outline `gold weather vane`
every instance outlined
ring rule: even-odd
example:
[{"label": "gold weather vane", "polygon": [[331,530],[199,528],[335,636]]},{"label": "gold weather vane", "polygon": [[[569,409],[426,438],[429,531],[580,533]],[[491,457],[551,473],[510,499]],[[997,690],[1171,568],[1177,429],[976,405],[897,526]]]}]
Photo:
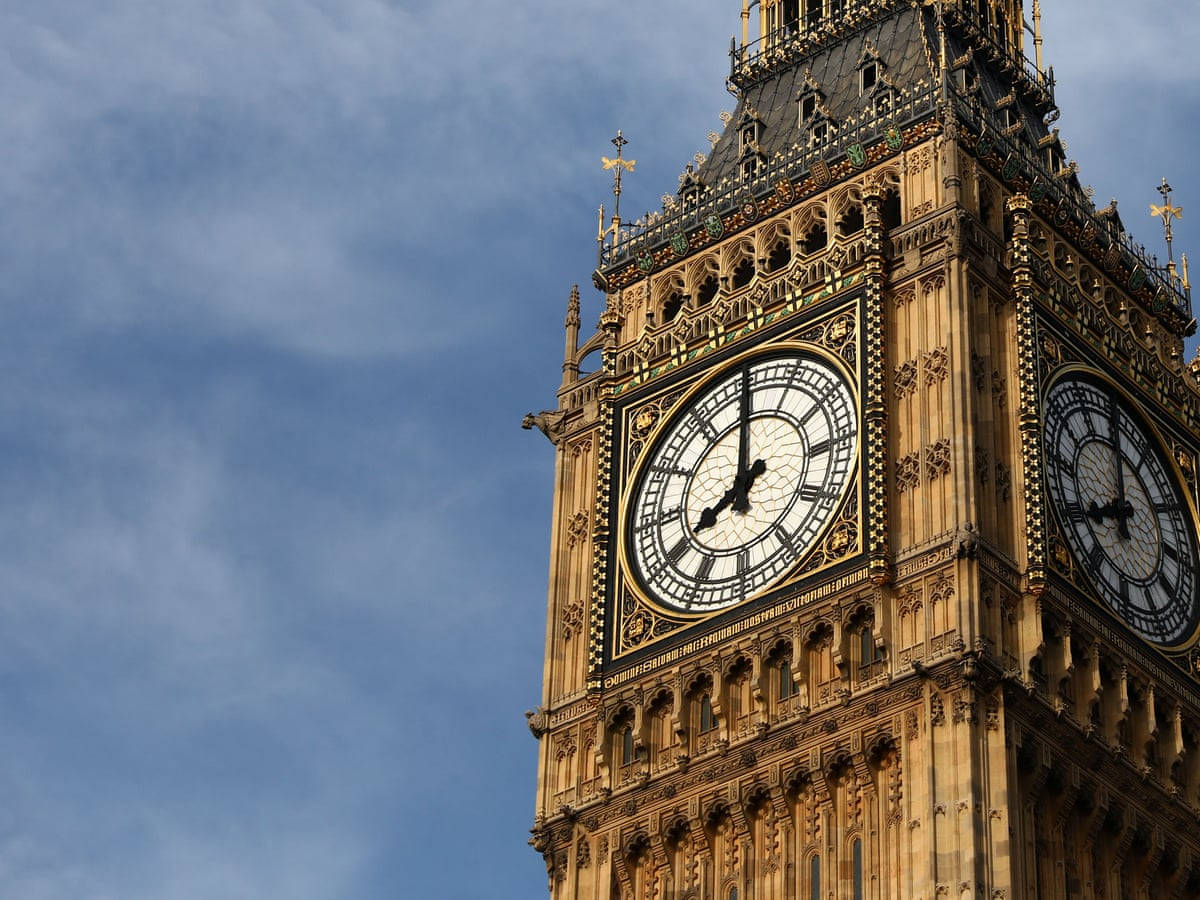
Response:
[{"label": "gold weather vane", "polygon": [[613,216],[610,224],[606,229],[604,223],[604,206],[600,206],[599,219],[598,244],[602,246],[605,238],[612,233],[614,245],[621,224],[619,208],[623,172],[633,173],[637,160],[627,159],[622,157],[623,147],[629,143],[618,129],[617,136],[610,141],[617,149],[617,156],[613,159],[601,157],[604,171],[614,170],[614,207]]},{"label": "gold weather vane", "polygon": [[[1172,280],[1176,280],[1176,269],[1173,257],[1173,220],[1182,220],[1183,214],[1183,208],[1173,206],[1170,199],[1173,189],[1164,177],[1158,189],[1165,203],[1161,206],[1154,204],[1150,204],[1150,213],[1152,217],[1158,218],[1163,222],[1167,244],[1168,260],[1167,271]],[[1183,285],[1185,289],[1190,289],[1187,267],[1186,254],[1183,258]]]}]

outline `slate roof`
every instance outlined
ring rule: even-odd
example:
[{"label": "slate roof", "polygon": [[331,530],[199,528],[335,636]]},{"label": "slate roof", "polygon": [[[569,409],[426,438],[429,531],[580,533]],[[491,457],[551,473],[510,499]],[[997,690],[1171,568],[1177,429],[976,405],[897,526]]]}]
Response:
[{"label": "slate roof", "polygon": [[812,80],[823,95],[822,104],[835,124],[840,125],[852,117],[857,120],[870,109],[871,98],[860,96],[859,63],[869,43],[882,62],[882,76],[898,90],[911,90],[920,82],[927,87],[934,76],[930,66],[928,24],[920,10],[908,7],[826,48],[746,90],[740,98],[732,119],[697,174],[703,184],[714,185],[726,177],[733,181],[740,179],[739,159],[741,151],[738,123],[749,104],[763,121],[759,144],[769,156],[782,152],[797,142],[804,144],[808,137],[799,125],[798,98],[808,85],[805,71],[811,71]]},{"label": "slate roof", "polygon": [[[741,178],[742,150],[738,125],[748,107],[763,121],[758,144],[770,159],[797,144],[807,146],[808,134],[799,121],[799,98],[812,81],[822,97],[821,106],[836,127],[850,126],[871,116],[873,95],[863,96],[860,90],[860,62],[869,47],[881,62],[881,88],[890,86],[901,96],[926,90],[939,78],[935,70],[939,37],[933,10],[906,6],[743,90],[731,120],[695,177],[712,188],[724,179],[735,182]],[[1012,93],[1011,80],[983,51],[976,51],[968,67],[976,78],[979,108],[994,120],[1003,117],[996,104]],[[1023,141],[1031,151],[1038,152],[1039,143],[1049,132],[1043,121],[1045,110],[1034,109],[1026,96],[1016,96],[1011,105],[1023,122]],[[968,54],[969,43],[952,28],[947,28],[947,60],[952,63]]]}]

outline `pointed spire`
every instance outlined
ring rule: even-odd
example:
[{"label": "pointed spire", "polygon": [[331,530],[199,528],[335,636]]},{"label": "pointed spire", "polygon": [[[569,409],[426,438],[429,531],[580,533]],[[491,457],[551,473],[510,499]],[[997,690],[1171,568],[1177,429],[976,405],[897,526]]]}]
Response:
[{"label": "pointed spire", "polygon": [[578,284],[574,284],[571,290],[568,303],[567,317],[565,321],[565,326],[569,328],[574,327],[578,328],[581,324],[580,315],[580,296]]},{"label": "pointed spire", "polygon": [[580,300],[579,287],[576,283],[571,290],[568,302],[565,323],[566,330],[563,369],[563,387],[567,386],[577,380],[579,375],[578,360],[578,339],[581,322],[580,313]]},{"label": "pointed spire", "polygon": [[1039,75],[1043,70],[1043,38],[1041,28],[1041,22],[1042,16],[1040,0],[1033,0],[1032,11],[1035,53],[1035,64]]}]

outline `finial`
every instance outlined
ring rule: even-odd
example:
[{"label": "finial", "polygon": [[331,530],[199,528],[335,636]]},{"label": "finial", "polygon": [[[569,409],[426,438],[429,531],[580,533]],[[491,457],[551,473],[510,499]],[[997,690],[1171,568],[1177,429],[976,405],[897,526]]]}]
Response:
[{"label": "finial", "polygon": [[1042,14],[1040,0],[1033,0],[1032,11],[1033,27],[1035,51],[1035,61],[1038,77],[1040,78],[1043,71],[1043,39],[1041,27]]},{"label": "finial", "polygon": [[581,324],[580,315],[581,306],[580,301],[580,294],[578,284],[574,284],[570,292],[568,304],[567,317],[565,323],[566,327],[578,326]]},{"label": "finial", "polygon": [[581,323],[579,285],[575,284],[571,288],[565,321],[565,339],[562,386],[565,387],[579,379],[578,355],[578,340]]},{"label": "finial", "polygon": [[1176,269],[1173,257],[1173,220],[1182,220],[1183,208],[1173,206],[1169,197],[1173,190],[1164,177],[1158,189],[1164,200],[1162,207],[1151,203],[1150,209],[1152,217],[1159,218],[1164,226],[1168,255],[1167,272],[1174,281],[1176,274]]},{"label": "finial", "polygon": [[604,171],[615,170],[613,191],[615,200],[614,211],[614,218],[619,219],[619,204],[621,192],[621,184],[623,172],[633,173],[636,161],[622,158],[623,147],[629,143],[623,136],[619,129],[616,136],[611,142],[617,149],[617,155],[615,159],[610,159],[606,157],[601,157]]},{"label": "finial", "polygon": [[606,229],[603,225],[603,207],[601,207],[601,224],[598,241],[602,255],[604,239],[611,233],[614,247],[617,241],[621,224],[619,208],[623,172],[633,173],[636,161],[624,159],[622,155],[623,149],[629,142],[623,136],[622,132],[618,130],[616,137],[611,140],[612,144],[617,148],[617,156],[613,159],[601,157],[604,171],[614,170],[614,208],[610,226]]}]

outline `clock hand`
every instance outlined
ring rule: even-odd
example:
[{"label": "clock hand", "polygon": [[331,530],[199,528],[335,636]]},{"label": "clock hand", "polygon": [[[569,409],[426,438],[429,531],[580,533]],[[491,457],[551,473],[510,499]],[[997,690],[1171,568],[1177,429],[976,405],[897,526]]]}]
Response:
[{"label": "clock hand", "polygon": [[[747,497],[749,491],[757,477],[766,471],[766,465],[764,461],[759,459],[746,471],[737,476],[733,485],[713,507],[708,507],[703,510],[700,518],[693,530],[697,532],[716,525],[717,515],[732,504],[733,510],[741,512],[748,511],[749,505]],[[745,509],[738,509],[739,502],[744,504]]]},{"label": "clock hand", "polygon": [[[764,473],[767,467],[765,463],[762,459],[758,459],[754,463],[748,470],[744,472],[742,477],[743,491],[742,498],[746,498],[756,478]],[[747,500],[746,507],[748,510],[749,505]]]},{"label": "clock hand", "polygon": [[1116,469],[1117,473],[1117,496],[1112,505],[1113,509],[1111,513],[1117,520],[1119,536],[1126,541],[1130,538],[1128,519],[1133,513],[1132,505],[1126,500],[1123,472],[1123,458],[1120,447],[1119,412],[1115,397],[1110,395],[1110,436],[1113,442]]},{"label": "clock hand", "polygon": [[735,480],[734,486],[729,489],[715,506],[704,509],[698,522],[693,530],[697,532],[711,527],[716,524],[718,514],[731,504],[737,495],[740,478]]},{"label": "clock hand", "polygon": [[1088,517],[1098,524],[1102,523],[1105,518],[1111,517],[1117,519],[1119,532],[1125,539],[1129,537],[1127,522],[1134,514],[1134,506],[1127,500],[1115,499],[1100,507],[1093,499],[1086,513]]},{"label": "clock hand", "polygon": [[742,375],[739,420],[739,450],[736,476],[733,489],[737,491],[732,502],[734,511],[744,513],[749,510],[748,495],[749,486],[745,482],[749,464],[749,437],[750,397],[749,366],[742,369]]}]

